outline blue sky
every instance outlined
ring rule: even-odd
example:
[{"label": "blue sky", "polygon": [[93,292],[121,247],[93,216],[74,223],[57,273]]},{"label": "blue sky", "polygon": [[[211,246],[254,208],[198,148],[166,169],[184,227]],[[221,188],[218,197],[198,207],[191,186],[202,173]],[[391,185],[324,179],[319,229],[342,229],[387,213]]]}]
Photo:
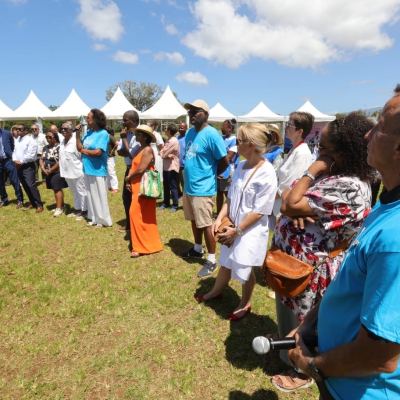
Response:
[{"label": "blue sky", "polygon": [[61,105],[73,87],[89,107],[102,107],[106,104],[105,90],[124,79],[159,83],[164,89],[168,84],[182,102],[202,98],[212,107],[218,102],[235,115],[247,113],[262,100],[275,113],[286,114],[297,109],[308,99],[322,112],[346,111],[383,105],[400,79],[400,21],[400,0],[301,0],[194,0],[190,2],[178,0],[0,0],[2,61],[0,65],[0,99],[14,110],[20,105],[32,89],[45,105]]}]

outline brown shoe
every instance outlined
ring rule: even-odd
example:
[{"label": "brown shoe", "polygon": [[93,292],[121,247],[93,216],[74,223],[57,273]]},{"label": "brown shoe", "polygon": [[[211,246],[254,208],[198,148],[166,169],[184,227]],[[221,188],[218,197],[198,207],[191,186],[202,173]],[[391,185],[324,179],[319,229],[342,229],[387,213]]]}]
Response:
[{"label": "brown shoe", "polygon": [[126,227],[122,227],[118,229],[118,233],[119,232],[123,233],[130,232],[130,229],[126,229]]},{"label": "brown shoe", "polygon": [[32,205],[27,206],[29,207],[23,208],[23,211],[28,211],[34,208]]},{"label": "brown shoe", "polygon": [[40,206],[36,208],[36,213],[44,212],[43,211],[43,206]]},{"label": "brown shoe", "polygon": [[16,206],[16,209],[21,209],[23,207],[23,203],[22,202],[18,202]]},{"label": "brown shoe", "polygon": [[0,202],[0,208],[3,207],[7,206],[9,203],[8,201],[3,201],[5,202]]}]

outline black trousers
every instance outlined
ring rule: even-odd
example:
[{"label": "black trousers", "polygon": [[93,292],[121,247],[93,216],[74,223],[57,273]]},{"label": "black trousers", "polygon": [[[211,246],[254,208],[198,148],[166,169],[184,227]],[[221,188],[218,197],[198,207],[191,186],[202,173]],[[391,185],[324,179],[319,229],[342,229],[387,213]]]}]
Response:
[{"label": "black trousers", "polygon": [[23,187],[27,195],[32,206],[36,208],[43,205],[41,199],[39,191],[36,186],[35,175],[35,162],[30,162],[22,165],[18,170],[18,176]]},{"label": "black trousers", "polygon": [[[125,209],[126,219],[126,230],[130,230],[130,219],[129,215],[132,198],[132,193],[126,188],[126,184],[124,179],[122,195],[123,204]],[[131,168],[131,166],[127,166],[126,172],[125,173],[124,178],[128,175]]]},{"label": "black trousers", "polygon": [[174,171],[163,171],[164,196],[163,204],[167,207],[169,207],[171,198],[172,196],[172,208],[179,208],[178,192],[177,183],[178,172]]}]

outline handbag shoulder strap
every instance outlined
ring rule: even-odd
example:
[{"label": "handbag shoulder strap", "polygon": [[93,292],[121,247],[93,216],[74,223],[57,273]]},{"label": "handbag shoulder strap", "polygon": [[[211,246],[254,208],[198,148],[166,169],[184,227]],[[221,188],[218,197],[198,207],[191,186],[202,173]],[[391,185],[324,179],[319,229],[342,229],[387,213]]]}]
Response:
[{"label": "handbag shoulder strap", "polygon": [[241,204],[243,198],[244,192],[248,184],[256,172],[266,161],[265,160],[263,161],[258,163],[248,180],[247,180],[245,185],[243,188],[238,206],[234,222],[236,224],[237,219]]},{"label": "handbag shoulder strap", "polygon": [[351,237],[341,242],[336,246],[334,247],[330,253],[329,252],[328,258],[331,259],[339,255],[348,245],[354,236],[353,234]]}]

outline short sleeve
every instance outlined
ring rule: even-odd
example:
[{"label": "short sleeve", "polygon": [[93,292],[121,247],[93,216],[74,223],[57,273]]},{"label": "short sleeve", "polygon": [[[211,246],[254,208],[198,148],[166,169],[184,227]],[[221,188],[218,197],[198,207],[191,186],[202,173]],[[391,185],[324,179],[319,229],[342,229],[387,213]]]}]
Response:
[{"label": "short sleeve", "polygon": [[109,135],[104,131],[106,133],[101,134],[101,137],[99,137],[97,142],[95,146],[97,148],[103,150],[103,152],[107,152],[108,151]]},{"label": "short sleeve", "polygon": [[219,160],[227,155],[227,153],[225,145],[221,135],[217,134],[213,134],[212,131],[209,135],[209,140],[211,141],[210,146],[212,153],[214,159]]},{"label": "short sleeve", "polygon": [[266,215],[271,215],[275,199],[277,188],[277,181],[275,172],[273,170],[272,166],[268,163],[268,169],[264,170],[262,174],[261,173],[254,184],[256,194],[252,211],[256,213]]},{"label": "short sleeve", "polygon": [[305,194],[310,207],[320,219],[321,226],[326,230],[337,228],[350,223],[355,224],[367,217],[370,210],[370,192],[369,185],[355,178],[346,177],[332,178],[323,179],[310,188]]},{"label": "short sleeve", "polygon": [[117,147],[117,151],[122,150],[120,149],[124,148],[123,142],[122,138],[121,141],[120,139]]},{"label": "short sleeve", "polygon": [[154,132],[154,134],[156,138],[156,143],[157,145],[164,144],[164,142],[160,133],[156,132]]},{"label": "short sleeve", "polygon": [[400,252],[385,252],[373,251],[368,257],[367,263],[368,267],[365,284],[363,302],[361,312],[361,323],[369,330],[375,334],[387,340],[400,344],[400,309],[399,304],[400,282],[400,277],[398,273],[398,268],[400,260]]}]

